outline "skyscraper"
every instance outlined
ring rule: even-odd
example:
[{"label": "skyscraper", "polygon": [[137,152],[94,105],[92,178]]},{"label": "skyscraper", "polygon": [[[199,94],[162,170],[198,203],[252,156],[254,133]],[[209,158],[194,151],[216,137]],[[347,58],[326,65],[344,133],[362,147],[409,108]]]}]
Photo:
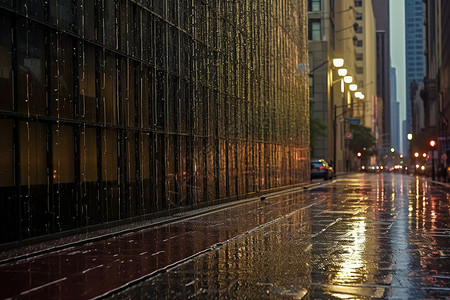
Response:
[{"label": "skyscraper", "polygon": [[377,94],[382,100],[382,131],[381,143],[379,146],[386,150],[391,147],[391,116],[390,93],[390,50],[389,17],[389,0],[372,0],[372,4],[376,21],[376,41],[377,53],[376,51],[377,59]]},{"label": "skyscraper", "polygon": [[[424,53],[425,27],[423,26],[424,22],[424,4],[422,0],[405,0],[405,58],[406,100],[406,130],[409,131],[413,130],[412,119],[413,121],[412,111],[414,99],[413,99],[417,94],[411,90],[422,86],[425,73],[425,58]],[[404,147],[407,147],[408,141],[404,141]]]}]

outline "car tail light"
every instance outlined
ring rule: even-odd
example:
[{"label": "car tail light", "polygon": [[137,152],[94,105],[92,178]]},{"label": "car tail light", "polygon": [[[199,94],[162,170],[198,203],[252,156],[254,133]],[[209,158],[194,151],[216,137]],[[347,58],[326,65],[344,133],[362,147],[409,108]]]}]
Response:
[{"label": "car tail light", "polygon": [[327,170],[327,167],[326,166],[322,166],[321,168],[320,166],[320,170]]}]

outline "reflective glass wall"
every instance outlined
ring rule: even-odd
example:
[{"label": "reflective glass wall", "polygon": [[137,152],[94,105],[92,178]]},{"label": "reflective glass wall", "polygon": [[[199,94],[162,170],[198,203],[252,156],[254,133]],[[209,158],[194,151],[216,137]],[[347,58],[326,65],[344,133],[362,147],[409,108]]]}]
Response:
[{"label": "reflective glass wall", "polygon": [[2,140],[0,144],[0,244],[121,220],[167,212],[173,209],[194,207],[250,196],[262,191],[305,182],[309,179],[309,108],[306,76],[297,72],[297,63],[307,61],[306,3],[301,0],[130,0],[126,1],[102,0],[0,0],[0,129]]}]

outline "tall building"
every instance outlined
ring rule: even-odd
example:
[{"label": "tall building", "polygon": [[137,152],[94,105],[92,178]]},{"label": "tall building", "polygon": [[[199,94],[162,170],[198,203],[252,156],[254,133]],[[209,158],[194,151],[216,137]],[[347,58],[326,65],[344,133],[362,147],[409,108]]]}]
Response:
[{"label": "tall building", "polygon": [[303,1],[279,0],[276,5],[268,1],[87,1],[26,1],[0,1],[0,84],[2,96],[0,104],[0,129],[2,140],[0,147],[0,244],[21,241],[75,230],[117,224],[223,202],[309,181],[309,104],[306,74],[297,72],[298,62],[308,62],[306,8]]},{"label": "tall building", "polygon": [[396,69],[391,67],[390,74],[390,82],[391,104],[391,146],[395,148],[398,151],[402,153],[402,148],[400,145],[400,135],[401,131],[400,120],[399,115],[400,117],[400,104],[397,100],[396,94],[397,92],[397,84]]},{"label": "tall building", "polygon": [[[350,118],[359,120],[360,124],[373,129],[375,125],[373,121],[376,109],[373,100],[377,98],[376,94],[375,49],[375,22],[371,5],[356,2],[352,0],[326,1],[308,0],[310,70],[310,95],[313,102],[311,114],[320,119],[326,124],[328,133],[326,137],[320,138],[311,146],[313,155],[331,161],[337,173],[351,169],[353,161],[348,146],[351,137],[350,126],[346,121]],[[338,73],[344,69],[349,80],[346,84]],[[333,64],[335,58],[341,58],[344,64],[338,67]],[[354,95],[356,91],[365,95],[363,100]],[[357,91],[350,90],[350,86],[356,87]]]},{"label": "tall building", "polygon": [[390,97],[390,51],[389,18],[389,0],[372,0],[372,4],[376,21],[376,44],[377,50],[376,54],[377,56],[377,95],[381,98],[382,106],[382,124],[381,137],[379,140],[380,144],[379,145],[382,150],[387,151],[391,148],[391,115],[390,108],[391,110]]},{"label": "tall building", "polygon": [[423,99],[424,115],[424,129],[416,136],[418,136],[413,145],[420,150],[427,149],[427,143],[432,137],[438,140],[437,146],[438,150],[437,163],[441,163],[446,166],[450,166],[450,131],[449,127],[450,113],[450,55],[448,48],[450,45],[450,6],[448,1],[440,0],[424,0],[425,8],[425,46],[426,70],[424,80],[424,87],[421,93],[421,98]]},{"label": "tall building", "polygon": [[[412,90],[423,84],[423,79],[425,72],[425,65],[424,46],[425,38],[424,15],[424,5],[423,0],[405,0],[405,61],[406,97],[406,116],[407,126],[406,130],[412,132],[414,136],[418,133],[413,131],[413,126],[412,122],[413,118],[413,112],[415,92]],[[406,150],[407,145],[405,140],[404,146]],[[418,114],[421,112],[415,112]]]},{"label": "tall building", "polygon": [[356,76],[358,86],[365,96],[365,103],[360,107],[359,116],[361,116],[361,124],[372,129],[372,133],[375,135],[379,123],[376,117],[375,111],[378,94],[377,96],[376,49],[376,22],[371,1],[355,1],[355,5],[356,23],[358,24],[358,28],[356,32]]}]

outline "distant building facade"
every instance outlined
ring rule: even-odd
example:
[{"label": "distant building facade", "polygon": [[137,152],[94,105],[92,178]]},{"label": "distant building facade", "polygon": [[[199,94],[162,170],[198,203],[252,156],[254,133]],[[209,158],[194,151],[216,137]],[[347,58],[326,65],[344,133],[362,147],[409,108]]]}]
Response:
[{"label": "distant building facade", "polygon": [[[333,163],[333,166],[337,172],[347,171],[351,166],[353,155],[348,149],[349,124],[345,123],[346,119],[351,118],[360,119],[360,124],[370,128],[375,132],[377,123],[374,119],[377,105],[376,84],[375,29],[375,23],[372,6],[360,1],[346,0],[332,1],[308,0],[310,71],[310,84],[311,98],[313,102],[311,114],[322,120],[327,126],[327,136],[318,139],[311,147],[314,156],[324,158]],[[349,90],[349,84],[343,82],[343,77],[339,76],[337,68],[333,66],[333,58],[342,58],[344,62],[343,68],[347,69],[347,74],[352,76],[352,83],[358,85],[358,90],[364,94],[364,100],[357,99],[353,91]]]},{"label": "distant building facade", "polygon": [[424,0],[425,8],[425,49],[426,69],[423,82],[424,87],[421,93],[421,97],[423,101],[424,113],[424,129],[418,134],[419,138],[413,145],[418,149],[426,149],[428,141],[432,138],[438,139],[438,163],[442,163],[447,166],[449,165],[450,149],[450,132],[449,128],[450,112],[450,51],[448,51],[450,44],[450,6],[448,1],[440,0]]},{"label": "distant building facade", "polygon": [[80,229],[136,220],[231,200],[308,181],[310,176],[309,153],[309,111],[307,75],[298,73],[297,64],[308,60],[306,2],[281,0],[275,5],[266,1],[114,1],[0,1],[0,129],[2,140],[0,147],[0,245]]},{"label": "distant building facade", "polygon": [[[420,114],[418,111],[413,112],[415,93],[414,89],[423,84],[423,79],[425,72],[425,59],[424,52],[425,46],[424,8],[424,4],[422,0],[405,0],[405,61],[406,97],[406,111],[407,131],[413,133],[413,136],[419,132],[413,132],[414,127],[413,123],[413,113]],[[404,146],[407,150],[409,140],[404,139]]]},{"label": "distant building facade", "polygon": [[400,143],[401,123],[400,122],[400,104],[397,100],[397,84],[396,69],[391,67],[390,76],[390,82],[391,104],[391,146],[395,148],[397,152],[403,153],[402,150],[403,150]]},{"label": "distant building facade", "polygon": [[381,138],[379,139],[380,145],[379,143],[380,150],[389,151],[391,144],[391,124],[390,75],[390,37],[389,30],[390,32],[389,21],[389,0],[372,0],[372,4],[376,21],[376,32],[377,76],[377,93],[383,103],[382,107]]}]

